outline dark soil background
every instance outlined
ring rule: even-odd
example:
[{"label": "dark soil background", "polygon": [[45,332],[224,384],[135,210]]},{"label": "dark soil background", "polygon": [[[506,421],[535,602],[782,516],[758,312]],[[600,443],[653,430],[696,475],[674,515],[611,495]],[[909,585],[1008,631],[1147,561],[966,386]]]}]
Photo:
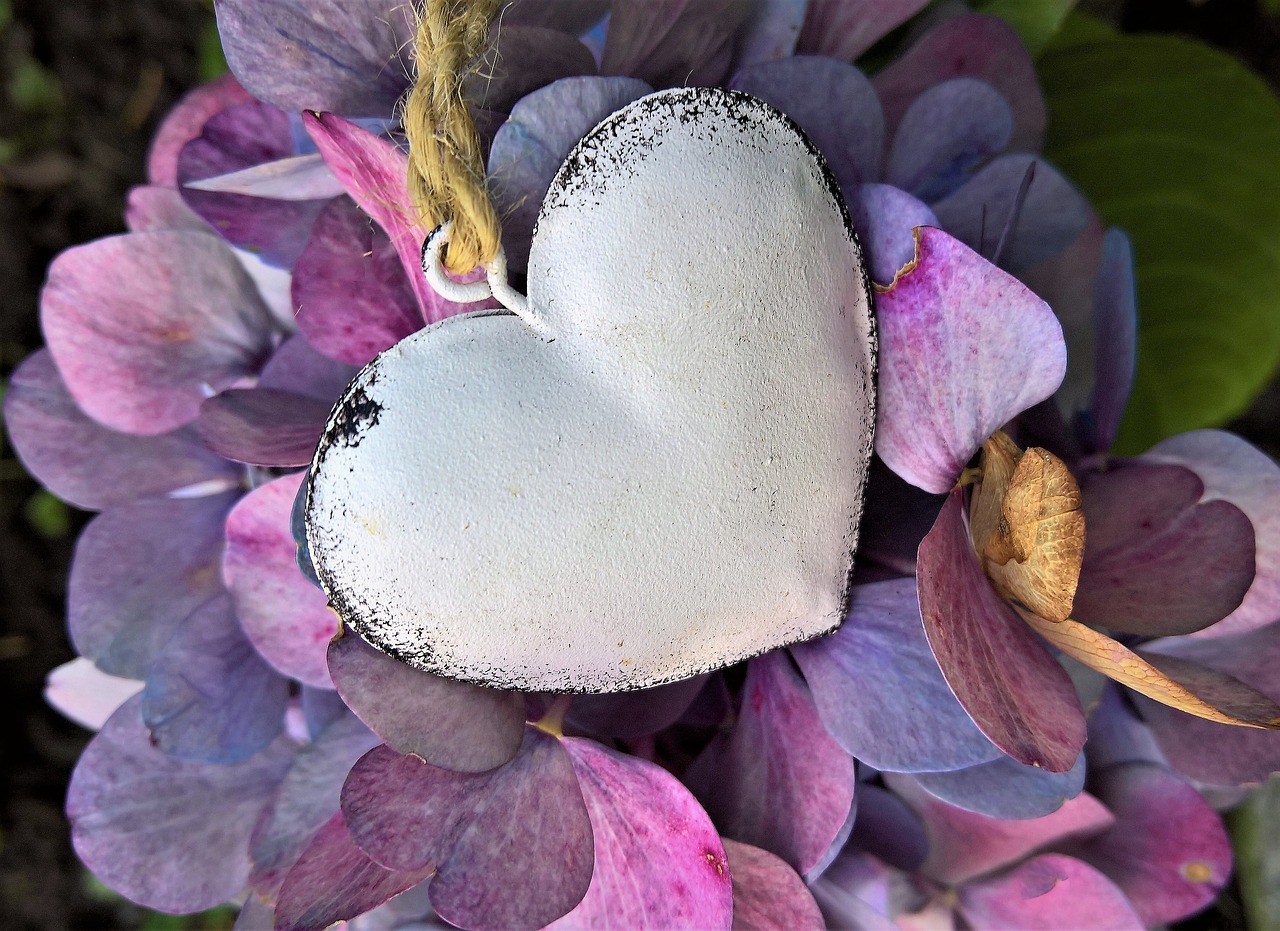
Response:
[{"label": "dark soil background", "polygon": [[[121,231],[123,198],[128,188],[143,181],[147,144],[159,118],[209,68],[212,14],[206,0],[0,0],[0,379],[41,343],[36,313],[38,292],[50,259],[67,246]],[[41,692],[48,669],[74,658],[63,629],[65,578],[76,534],[87,516],[60,506],[23,473],[7,445],[0,445],[0,929],[229,928],[228,911],[183,920],[151,915],[107,893],[88,878],[71,851],[62,807],[67,778],[89,735],[44,705]],[[1280,22],[1260,12],[1257,0],[1137,0],[1086,2],[1082,5],[1134,31],[1184,31],[1232,52],[1280,86]],[[1233,427],[1273,455],[1280,457],[1280,385],[1273,385]],[[1244,925],[1238,900],[1229,890],[1220,905],[1187,926],[1220,928]]]}]

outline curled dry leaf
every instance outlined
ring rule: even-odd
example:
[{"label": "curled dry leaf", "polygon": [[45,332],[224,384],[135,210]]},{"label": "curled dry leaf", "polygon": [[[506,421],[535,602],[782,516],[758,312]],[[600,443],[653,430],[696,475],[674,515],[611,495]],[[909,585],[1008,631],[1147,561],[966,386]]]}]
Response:
[{"label": "curled dry leaf", "polygon": [[982,446],[982,479],[974,487],[970,516],[972,538],[987,574],[1003,596],[1018,600],[1042,618],[1056,622],[1069,618],[1081,569],[1085,538],[1085,524],[1079,487],[1064,462],[1040,447],[1021,451],[1005,433],[999,431]]}]

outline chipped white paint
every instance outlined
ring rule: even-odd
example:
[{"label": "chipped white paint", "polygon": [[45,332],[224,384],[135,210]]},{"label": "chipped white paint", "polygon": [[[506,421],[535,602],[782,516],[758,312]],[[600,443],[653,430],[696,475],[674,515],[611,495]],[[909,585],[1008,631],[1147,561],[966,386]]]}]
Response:
[{"label": "chipped white paint", "polygon": [[420,668],[458,679],[509,688],[555,691],[608,691],[645,687],[699,673],[832,630],[843,618],[874,424],[874,334],[862,259],[833,184],[815,152],[786,118],[752,97],[715,89],[676,89],[643,98],[603,122],[568,156],[543,205],[531,253],[527,310],[536,327],[504,310],[459,315],[416,333],[381,355],[357,377],[332,416],[312,467],[306,531],[318,574],[345,621],[374,645]]}]

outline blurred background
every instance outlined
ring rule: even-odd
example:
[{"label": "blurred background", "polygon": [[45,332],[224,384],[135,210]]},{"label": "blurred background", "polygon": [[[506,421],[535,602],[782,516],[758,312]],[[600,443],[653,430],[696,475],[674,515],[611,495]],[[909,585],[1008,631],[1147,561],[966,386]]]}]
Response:
[{"label": "blurred background", "polygon": [[[41,341],[37,315],[38,294],[49,262],[62,248],[123,230],[122,209],[126,190],[143,181],[146,147],[157,122],[184,91],[224,70],[210,0],[0,0],[0,381]],[[42,690],[48,670],[73,658],[63,626],[65,580],[75,538],[88,516],[61,504],[27,477],[0,436],[0,930],[231,928],[232,908],[184,918],[151,914],[118,898],[92,880],[74,858],[62,809],[67,778],[89,734],[44,705]],[[1266,0],[1085,0],[1078,7],[1127,30],[1189,34],[1230,53],[1280,90],[1280,17]],[[1273,383],[1231,427],[1274,457],[1280,457],[1280,384]],[[1244,927],[1238,891],[1233,885],[1215,908],[1182,926],[1189,928]]]}]

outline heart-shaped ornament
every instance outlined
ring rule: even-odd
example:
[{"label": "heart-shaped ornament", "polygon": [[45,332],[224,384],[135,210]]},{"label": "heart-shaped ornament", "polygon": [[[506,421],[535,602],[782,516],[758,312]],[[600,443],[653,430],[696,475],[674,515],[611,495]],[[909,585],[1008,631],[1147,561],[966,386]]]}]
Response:
[{"label": "heart-shaped ornament", "polygon": [[308,543],[319,578],[342,619],[374,646],[418,668],[456,679],[511,689],[600,693],[645,687],[700,673],[833,630],[843,619],[874,432],[875,336],[863,259],[836,186],[817,152],[788,118],[754,97],[713,88],[681,88],[644,97],[603,121],[568,155],[543,204],[530,254],[527,303],[519,312],[484,311],[454,316],[408,337],[379,356],[353,381],[331,416],[312,466],[306,511]]}]

